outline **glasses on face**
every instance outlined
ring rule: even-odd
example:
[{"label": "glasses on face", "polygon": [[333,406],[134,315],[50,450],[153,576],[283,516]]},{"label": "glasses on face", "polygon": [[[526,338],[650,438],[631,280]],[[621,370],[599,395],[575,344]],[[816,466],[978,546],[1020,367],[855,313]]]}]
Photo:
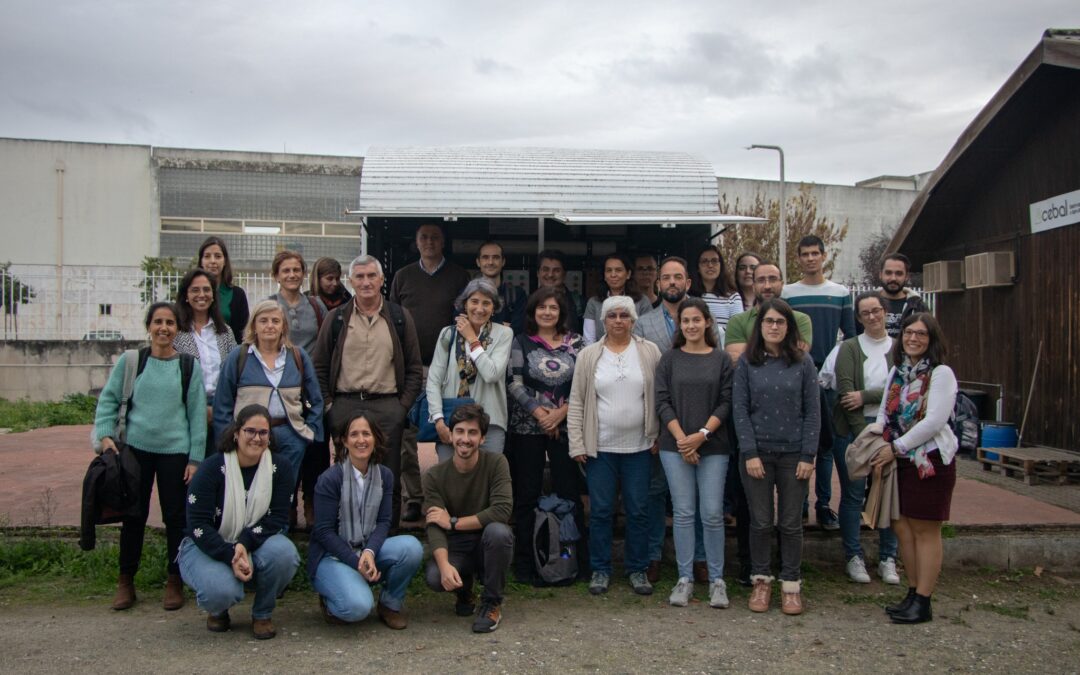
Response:
[{"label": "glasses on face", "polygon": [[885,312],[881,307],[871,309],[859,312],[859,316],[863,318],[869,318],[879,316]]},{"label": "glasses on face", "polygon": [[746,271],[754,271],[758,265],[744,264],[740,264],[735,268],[739,271],[745,272]]},{"label": "glasses on face", "polygon": [[920,340],[926,340],[929,336],[929,332],[925,330],[908,328],[903,331],[903,337],[908,338],[916,338]]},{"label": "glasses on face", "polygon": [[266,440],[270,433],[270,429],[258,429],[250,427],[245,427],[240,429],[249,440],[253,440],[257,439],[262,440]]},{"label": "glasses on face", "polygon": [[720,258],[705,258],[699,260],[699,265],[709,266],[720,265]]},{"label": "glasses on face", "polygon": [[770,326],[781,327],[786,325],[786,319],[782,317],[775,318],[771,317],[763,318],[762,323]]},{"label": "glasses on face", "polygon": [[651,272],[655,272],[657,268],[654,266],[638,266],[635,271],[646,273]]},{"label": "glasses on face", "polygon": [[624,321],[632,319],[631,314],[623,312],[618,313],[609,313],[606,317],[606,319],[613,320],[620,320]]}]

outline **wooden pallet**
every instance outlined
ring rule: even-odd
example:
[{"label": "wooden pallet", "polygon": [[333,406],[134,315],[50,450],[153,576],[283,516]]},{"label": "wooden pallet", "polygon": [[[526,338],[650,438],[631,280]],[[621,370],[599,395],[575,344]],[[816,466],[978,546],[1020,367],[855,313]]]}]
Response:
[{"label": "wooden pallet", "polygon": [[[977,448],[977,460],[982,463],[983,470],[990,471],[996,466],[1004,475],[1020,479],[1030,486],[1041,481],[1061,485],[1073,482],[1080,482],[1080,453],[1071,452],[1042,446],[1020,448]],[[992,457],[987,455],[997,455],[997,460]]]}]

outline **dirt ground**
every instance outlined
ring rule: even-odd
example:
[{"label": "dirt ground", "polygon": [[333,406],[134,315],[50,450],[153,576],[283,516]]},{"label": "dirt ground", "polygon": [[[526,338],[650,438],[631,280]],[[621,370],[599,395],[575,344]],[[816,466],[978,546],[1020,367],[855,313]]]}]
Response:
[{"label": "dirt ground", "polygon": [[901,672],[983,671],[994,672],[1076,672],[1080,665],[1080,581],[1050,574],[973,572],[946,574],[935,598],[935,621],[917,626],[890,625],[880,607],[903,593],[875,582],[864,586],[844,582],[840,570],[831,570],[806,584],[806,613],[800,617],[781,616],[776,601],[768,614],[753,614],[746,609],[746,591],[733,588],[731,609],[715,610],[706,605],[704,585],[697,586],[697,601],[686,608],[672,608],[665,603],[671,580],[663,580],[651,598],[635,597],[621,579],[607,596],[589,597],[583,587],[515,591],[504,605],[504,621],[496,633],[476,636],[469,631],[471,620],[453,616],[450,596],[427,593],[409,600],[410,627],[395,633],[371,618],[354,626],[329,626],[323,622],[313,594],[289,592],[273,615],[279,637],[257,642],[250,635],[249,600],[232,610],[233,630],[222,635],[206,632],[204,616],[191,602],[177,613],[160,610],[160,594],[141,593],[138,605],[126,612],[111,612],[106,596],[69,601],[59,605],[26,604],[14,588],[0,594],[1,671],[24,673],[90,671],[183,673],[194,672],[500,672]]}]

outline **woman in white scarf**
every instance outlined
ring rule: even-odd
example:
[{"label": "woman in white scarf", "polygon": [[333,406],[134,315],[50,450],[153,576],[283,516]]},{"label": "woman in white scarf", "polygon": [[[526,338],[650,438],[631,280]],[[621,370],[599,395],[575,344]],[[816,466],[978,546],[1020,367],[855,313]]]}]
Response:
[{"label": "woman in white scarf", "polygon": [[271,420],[268,410],[264,406],[252,405],[244,408],[221,439],[221,452],[202,462],[189,488],[186,537],[180,546],[179,561],[182,578],[195,592],[198,605],[208,612],[207,629],[214,632],[224,632],[230,628],[229,608],[243,600],[246,583],[254,586],[255,596],[252,608],[252,627],[255,639],[269,639],[277,635],[270,618],[278,596],[290,583],[299,564],[299,557],[295,547],[285,535],[293,485],[291,471],[279,469],[272,447]]},{"label": "woman in white scarf", "polygon": [[308,571],[320,599],[320,605],[327,623],[337,624],[361,621],[371,613],[374,601],[370,586],[378,582],[384,583],[377,610],[379,618],[390,628],[403,629],[408,625],[403,606],[406,590],[422,559],[423,547],[415,537],[408,535],[388,537],[392,514],[394,475],[381,461],[387,447],[385,434],[367,413],[360,412],[347,421],[334,443],[338,453],[336,463],[320,475],[315,488],[315,521],[308,553]]}]

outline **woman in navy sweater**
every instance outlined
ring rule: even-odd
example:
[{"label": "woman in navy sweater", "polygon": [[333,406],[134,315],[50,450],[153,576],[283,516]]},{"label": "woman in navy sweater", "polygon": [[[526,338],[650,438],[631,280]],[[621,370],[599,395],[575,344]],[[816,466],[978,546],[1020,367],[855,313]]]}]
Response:
[{"label": "woman in navy sweater", "polygon": [[336,463],[320,476],[315,489],[315,521],[308,553],[308,573],[320,598],[320,606],[328,623],[339,624],[360,621],[370,614],[374,601],[370,586],[380,581],[384,583],[377,610],[379,618],[392,629],[404,629],[407,625],[403,604],[406,590],[422,560],[423,550],[418,540],[410,534],[388,537],[392,512],[394,477],[390,469],[381,463],[386,447],[386,435],[366,413],[360,412],[352,417],[344,427],[342,437],[334,440],[337,451]]},{"label": "woman in navy sweater", "polygon": [[190,485],[187,501],[187,535],[180,546],[179,565],[182,578],[195,592],[198,605],[208,612],[207,629],[213,632],[224,632],[230,629],[229,608],[243,600],[247,582],[255,587],[255,596],[252,608],[252,627],[255,639],[269,639],[277,635],[270,618],[278,596],[288,586],[300,562],[296,548],[285,535],[293,485],[289,472],[280,469],[281,458],[272,452],[271,414],[262,406],[252,405],[244,408],[222,436],[221,452],[202,462]]}]

